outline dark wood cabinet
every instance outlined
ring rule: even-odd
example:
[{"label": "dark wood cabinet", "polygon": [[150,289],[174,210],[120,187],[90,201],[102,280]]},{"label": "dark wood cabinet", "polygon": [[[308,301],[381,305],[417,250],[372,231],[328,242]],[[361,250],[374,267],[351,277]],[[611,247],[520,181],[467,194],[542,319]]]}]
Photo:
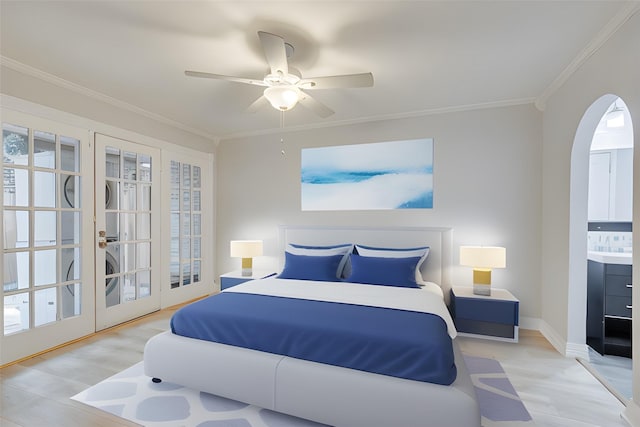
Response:
[{"label": "dark wood cabinet", "polygon": [[631,357],[631,345],[632,265],[607,264],[588,260],[587,295],[587,344],[600,353],[627,357]]}]

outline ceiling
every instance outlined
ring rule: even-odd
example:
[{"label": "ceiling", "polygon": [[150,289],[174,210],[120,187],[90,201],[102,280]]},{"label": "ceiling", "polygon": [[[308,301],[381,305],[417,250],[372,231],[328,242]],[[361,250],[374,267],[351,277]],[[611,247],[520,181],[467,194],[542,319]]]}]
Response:
[{"label": "ceiling", "polygon": [[280,112],[268,106],[252,114],[244,110],[262,94],[262,87],[184,76],[185,69],[260,79],[269,71],[256,31],[262,30],[281,36],[296,49],[288,61],[306,77],[373,72],[374,86],[370,88],[316,90],[313,96],[336,112],[324,120],[301,105],[284,114],[284,127],[299,128],[359,122],[489,106],[533,103],[541,109],[547,96],[636,9],[634,1],[295,1],[21,1],[1,0],[0,5],[0,51],[3,65],[53,82],[215,139],[273,132],[280,127]]}]

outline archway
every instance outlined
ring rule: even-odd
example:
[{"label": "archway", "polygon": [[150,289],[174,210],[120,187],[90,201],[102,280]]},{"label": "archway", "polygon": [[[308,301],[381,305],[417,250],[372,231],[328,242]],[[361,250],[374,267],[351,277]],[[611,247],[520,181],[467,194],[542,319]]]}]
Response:
[{"label": "archway", "polygon": [[613,94],[608,94],[601,97],[591,104],[584,114],[578,126],[574,139],[571,155],[570,184],[570,213],[569,236],[569,273],[567,319],[567,350],[573,354],[584,357],[588,357],[586,342],[587,272],[587,253],[588,243],[587,239],[588,221],[589,163],[591,145],[598,124],[611,105],[619,97]]}]

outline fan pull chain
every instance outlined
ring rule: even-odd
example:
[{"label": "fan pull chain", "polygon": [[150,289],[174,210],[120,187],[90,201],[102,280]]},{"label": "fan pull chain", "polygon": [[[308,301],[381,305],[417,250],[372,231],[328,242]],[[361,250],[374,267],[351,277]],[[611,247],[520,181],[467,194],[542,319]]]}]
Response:
[{"label": "fan pull chain", "polygon": [[284,147],[284,139],[283,135],[284,123],[284,111],[281,111],[280,114],[280,123],[281,135],[280,139],[281,153],[282,156],[285,156],[286,154]]}]

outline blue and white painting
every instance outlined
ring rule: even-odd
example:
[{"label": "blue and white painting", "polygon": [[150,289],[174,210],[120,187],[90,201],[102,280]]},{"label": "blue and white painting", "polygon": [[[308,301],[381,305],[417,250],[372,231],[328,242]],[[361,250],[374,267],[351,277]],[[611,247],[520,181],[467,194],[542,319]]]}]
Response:
[{"label": "blue and white painting", "polygon": [[301,155],[301,192],[302,210],[370,210],[393,209],[424,209],[433,208],[433,139],[409,140],[303,149]]}]

